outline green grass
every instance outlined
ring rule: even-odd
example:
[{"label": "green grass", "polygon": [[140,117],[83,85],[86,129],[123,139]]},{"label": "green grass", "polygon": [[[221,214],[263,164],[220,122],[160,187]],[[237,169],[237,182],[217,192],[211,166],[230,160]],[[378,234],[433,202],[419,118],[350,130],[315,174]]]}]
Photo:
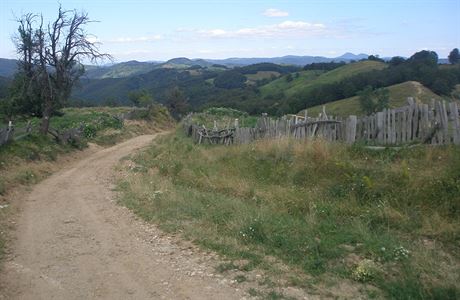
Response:
[{"label": "green grass", "polygon": [[[458,295],[460,224],[458,195],[460,191],[460,151],[459,147],[418,148],[378,151],[368,150],[358,145],[352,147],[318,141],[307,144],[294,140],[264,141],[249,145],[226,147],[199,147],[179,133],[162,138],[153,146],[133,159],[137,166],[119,185],[122,194],[120,202],[148,221],[157,223],[166,231],[179,232],[202,246],[220,253],[231,259],[244,259],[250,261],[249,269],[256,267],[272,269],[274,264],[266,261],[266,256],[275,257],[292,268],[292,276],[300,278],[307,274],[319,285],[347,279],[357,285],[365,282],[379,288],[377,294],[398,299],[433,299]],[[304,278],[292,281],[305,283]]]},{"label": "green grass", "polygon": [[56,116],[51,118],[50,125],[52,127],[59,130],[78,127],[80,123],[84,123],[88,124],[91,123],[95,124],[100,123],[102,127],[106,127],[117,126],[112,124],[113,116],[122,113],[128,112],[132,110],[132,108],[126,107],[115,107],[111,108],[107,107],[92,107],[90,108],[66,108],[61,111],[65,114],[62,116]]},{"label": "green grass", "polygon": [[297,92],[300,89],[316,79],[325,72],[321,71],[302,71],[297,73],[299,73],[298,79],[293,76],[293,80],[289,82],[287,81],[285,76],[279,78],[267,84],[260,87],[262,98],[270,95],[279,95],[280,92],[287,96],[291,96]]},{"label": "green grass", "polygon": [[[439,100],[444,99],[430,90],[419,83],[414,81],[410,81],[386,87],[389,91],[390,100],[389,105],[390,108],[395,108],[407,105],[407,97],[413,97],[417,101],[423,103],[430,103],[432,99]],[[339,100],[325,104],[327,113],[333,115],[345,117],[351,115],[362,115],[363,113],[361,110],[358,96],[354,96],[346,99]],[[319,105],[314,107],[308,108],[308,114],[311,116],[317,116],[322,110],[323,105]],[[299,114],[303,115],[303,110]]]},{"label": "green grass", "polygon": [[205,125],[205,128],[212,129],[214,125],[214,121],[218,122],[217,123],[217,128],[221,129],[228,126],[233,127],[235,119],[239,119],[239,127],[253,127],[257,124],[258,117],[248,115],[247,113],[231,108],[214,107],[205,110],[201,113],[194,114],[192,119],[195,124],[201,125]]},{"label": "green grass", "polygon": [[374,70],[380,70],[386,67],[386,64],[375,61],[363,61],[361,62],[351,63],[328,72],[318,71],[307,71],[299,72],[300,76],[299,78],[294,78],[290,83],[283,77],[280,78],[261,87],[260,89],[262,97],[265,97],[269,95],[278,95],[288,97],[299,93],[303,93],[320,85],[336,82],[360,73],[362,73]]},{"label": "green grass", "polygon": [[281,75],[279,72],[273,71],[258,71],[257,73],[253,74],[246,74],[245,76],[249,82],[253,84],[260,80],[267,79],[271,79],[272,77],[276,78],[280,76]]}]

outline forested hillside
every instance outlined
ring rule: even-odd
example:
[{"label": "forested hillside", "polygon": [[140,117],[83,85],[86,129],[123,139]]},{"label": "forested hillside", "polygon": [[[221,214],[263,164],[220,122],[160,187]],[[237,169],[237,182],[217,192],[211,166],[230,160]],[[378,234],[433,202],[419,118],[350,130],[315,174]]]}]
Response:
[{"label": "forested hillside", "polygon": [[[222,65],[199,59],[175,58],[163,63],[133,61],[102,67],[86,67],[86,74],[74,89],[69,105],[74,106],[115,105],[132,105],[129,94],[136,93],[149,94],[154,101],[165,104],[170,100],[168,95],[175,89],[179,90],[187,102],[189,110],[200,110],[211,106],[230,107],[245,111],[252,115],[266,112],[273,115],[295,113],[304,109],[330,103],[329,107],[337,114],[351,113],[360,114],[357,95],[369,86],[372,90],[389,87],[390,93],[390,104],[394,105],[409,96],[427,98],[455,98],[458,93],[451,94],[456,84],[460,83],[460,65],[439,65],[437,53],[429,51],[420,51],[409,58],[395,57],[386,61],[374,56],[355,62],[315,62],[301,67],[294,65],[284,65],[264,62],[243,66]],[[8,98],[7,86],[12,79],[0,78],[0,98]],[[420,83],[415,90],[415,84],[406,84],[410,81]],[[417,91],[422,94],[411,95]]]}]

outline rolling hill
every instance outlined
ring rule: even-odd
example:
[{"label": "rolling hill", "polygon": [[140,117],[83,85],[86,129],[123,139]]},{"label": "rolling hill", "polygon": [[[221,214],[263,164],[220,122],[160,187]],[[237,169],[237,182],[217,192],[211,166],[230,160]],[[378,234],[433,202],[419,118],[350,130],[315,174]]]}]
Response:
[{"label": "rolling hill", "polygon": [[299,93],[303,93],[319,85],[331,83],[339,81],[357,74],[375,70],[380,70],[385,68],[386,64],[376,61],[361,61],[359,62],[351,63],[328,72],[312,70],[299,72],[299,78],[294,78],[291,82],[287,81],[285,77],[280,78],[269,83],[261,87],[260,89],[262,97],[266,97],[275,94],[280,96],[289,97]]},{"label": "rolling hill", "polygon": [[330,62],[335,61],[337,62],[342,61],[349,62],[353,60],[358,60],[365,59],[369,56],[366,54],[360,54],[356,55],[351,53],[346,53],[340,56],[332,58],[328,57],[320,56],[303,56],[289,55],[280,57],[252,58],[238,58],[216,59],[207,59],[207,61],[212,62],[217,64],[221,64],[229,66],[242,66],[260,63],[270,63],[290,65],[294,65],[303,66],[307,64],[315,63]]},{"label": "rolling hill", "polygon": [[[418,82],[414,81],[408,81],[403,83],[398,84],[387,87],[389,91],[390,101],[390,108],[400,107],[406,105],[407,97],[413,97],[417,101],[423,103],[429,103],[433,99],[439,100],[443,98],[436,94]],[[325,104],[326,108],[326,114],[331,115],[340,116],[359,115],[363,114],[360,107],[358,96],[352,97],[332,102]],[[308,114],[311,116],[315,116],[322,112],[323,105],[319,105],[314,107],[308,108]],[[303,115],[303,110],[298,114]]]},{"label": "rolling hill", "polygon": [[85,77],[92,79],[99,78],[97,79],[110,78],[120,78],[132,76],[147,73],[153,70],[157,67],[158,63],[146,62],[141,62],[133,60],[133,61],[124,62],[108,66],[85,66],[86,70]]},{"label": "rolling hill", "polygon": [[14,59],[10,59],[0,58],[0,76],[7,77],[12,77],[17,70],[17,67],[18,61]]}]

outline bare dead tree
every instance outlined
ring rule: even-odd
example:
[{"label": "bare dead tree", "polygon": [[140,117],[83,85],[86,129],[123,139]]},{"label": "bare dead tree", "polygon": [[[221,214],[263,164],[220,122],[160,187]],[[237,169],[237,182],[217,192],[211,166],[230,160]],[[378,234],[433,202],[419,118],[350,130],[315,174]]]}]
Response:
[{"label": "bare dead tree", "polygon": [[41,132],[45,134],[48,132],[50,118],[54,110],[59,109],[69,98],[72,88],[84,72],[83,61],[88,60],[94,62],[105,59],[111,59],[110,55],[99,51],[98,43],[91,40],[91,35],[86,32],[85,27],[92,22],[89,18],[87,13],[74,10],[64,10],[60,6],[55,20],[45,26],[43,22],[43,17],[31,14],[26,14],[17,20],[19,24],[18,35],[16,39],[16,48],[21,60],[20,67],[28,80],[29,90],[33,90],[36,95],[40,98],[42,119]]}]

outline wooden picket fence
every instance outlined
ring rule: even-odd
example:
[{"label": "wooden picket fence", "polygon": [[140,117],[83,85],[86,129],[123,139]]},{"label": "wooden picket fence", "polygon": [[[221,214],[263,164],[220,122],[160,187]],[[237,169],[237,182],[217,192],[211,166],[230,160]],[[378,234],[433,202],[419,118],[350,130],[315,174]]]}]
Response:
[{"label": "wooden picket fence", "polygon": [[416,103],[412,98],[408,98],[408,105],[397,109],[386,109],[373,115],[360,118],[357,123],[356,134],[356,139],[360,141],[373,141],[377,144],[390,145],[396,145],[415,142],[429,144],[460,144],[460,137],[459,108],[457,102],[433,101],[430,105]]},{"label": "wooden picket fence", "polygon": [[333,141],[345,142],[350,144],[358,141],[362,141],[375,145],[401,145],[411,143],[440,144],[460,144],[460,125],[459,108],[457,102],[432,101],[431,105],[416,103],[413,98],[409,98],[406,106],[394,109],[387,109],[368,116],[359,117],[352,115],[346,118],[340,118],[327,115],[325,110],[317,117],[309,117],[306,111],[304,116],[290,115],[277,119],[270,118],[264,113],[254,128],[238,127],[238,123],[235,119],[235,125],[218,131],[216,124],[212,130],[208,130],[202,125],[193,124],[191,114],[183,120],[184,131],[197,143],[228,144],[247,144],[259,139],[272,139],[286,137],[308,140],[318,138]]}]

